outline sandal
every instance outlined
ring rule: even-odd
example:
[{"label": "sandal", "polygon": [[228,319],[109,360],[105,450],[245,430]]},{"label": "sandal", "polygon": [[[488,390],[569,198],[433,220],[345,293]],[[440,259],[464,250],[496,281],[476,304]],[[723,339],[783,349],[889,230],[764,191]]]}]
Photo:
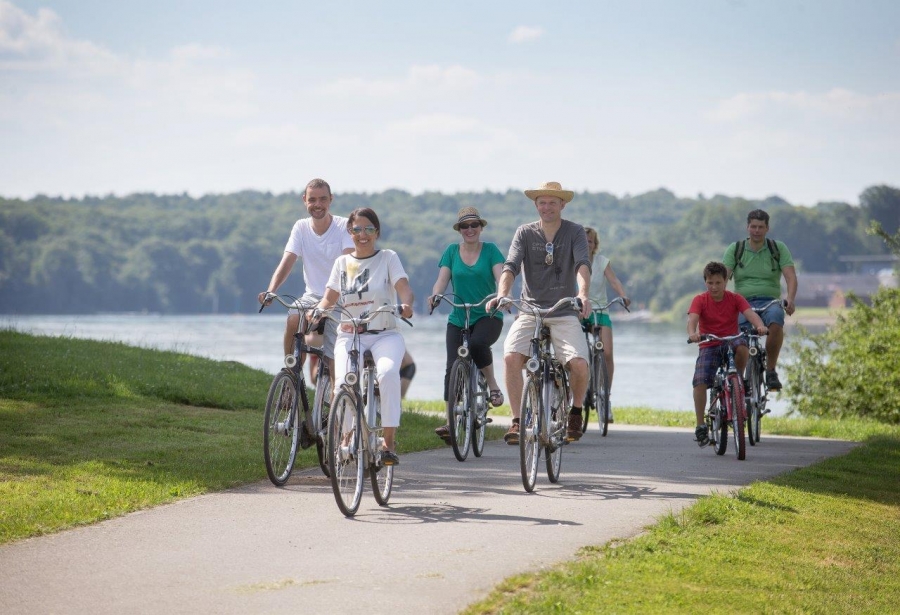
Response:
[{"label": "sandal", "polygon": [[495,389],[490,391],[489,401],[493,407],[498,407],[504,403],[504,397],[502,393],[499,389]]},{"label": "sandal", "polygon": [[445,443],[449,444],[451,443],[450,438],[449,424],[437,428],[434,430],[437,436],[441,438]]}]

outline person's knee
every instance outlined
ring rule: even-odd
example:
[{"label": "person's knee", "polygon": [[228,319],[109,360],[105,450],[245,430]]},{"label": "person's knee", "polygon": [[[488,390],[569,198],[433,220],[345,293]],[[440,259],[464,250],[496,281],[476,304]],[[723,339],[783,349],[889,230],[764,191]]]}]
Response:
[{"label": "person's knee", "polygon": [[401,379],[410,380],[410,381],[414,378],[416,371],[416,365],[414,361],[403,366],[399,370],[399,374]]}]

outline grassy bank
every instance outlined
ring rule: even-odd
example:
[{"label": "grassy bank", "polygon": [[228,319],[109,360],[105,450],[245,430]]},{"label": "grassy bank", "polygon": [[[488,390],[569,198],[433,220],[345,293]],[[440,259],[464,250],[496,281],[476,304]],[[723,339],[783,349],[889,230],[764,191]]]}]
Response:
[{"label": "grassy bank", "polygon": [[[262,454],[262,416],[271,375],[233,362],[219,362],[176,353],[136,348],[117,343],[29,335],[10,331],[0,332],[0,543],[97,521],[178,499],[266,478]],[[397,437],[400,454],[446,446],[434,436],[433,429],[443,423],[442,417],[406,411]],[[314,448],[302,452],[295,467],[317,467]],[[502,429],[493,429],[488,437],[500,437]]]}]

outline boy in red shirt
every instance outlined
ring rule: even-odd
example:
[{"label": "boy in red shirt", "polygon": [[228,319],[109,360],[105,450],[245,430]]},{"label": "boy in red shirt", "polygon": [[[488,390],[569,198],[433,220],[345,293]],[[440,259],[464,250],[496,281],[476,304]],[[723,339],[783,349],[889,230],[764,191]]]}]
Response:
[{"label": "boy in red shirt", "polygon": [[[687,333],[691,342],[700,342],[701,335],[709,333],[721,337],[735,335],[739,332],[738,315],[742,314],[755,328],[760,335],[765,335],[768,330],[744,297],[726,290],[727,269],[723,263],[711,262],[705,266],[703,273],[707,292],[698,295],[694,298],[688,311]],[[700,347],[693,380],[693,395],[697,425],[695,432],[696,440],[701,447],[709,444],[709,436],[704,417],[708,387],[712,384],[715,373],[724,358],[723,342],[709,341]],[[746,339],[742,337],[729,342],[735,352],[735,361],[738,373],[743,374],[749,356]]]}]

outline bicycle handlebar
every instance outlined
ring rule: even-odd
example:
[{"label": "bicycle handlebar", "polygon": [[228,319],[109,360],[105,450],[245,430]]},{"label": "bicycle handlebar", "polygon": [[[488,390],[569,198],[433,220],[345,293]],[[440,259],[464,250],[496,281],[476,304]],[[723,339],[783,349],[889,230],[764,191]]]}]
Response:
[{"label": "bicycle handlebar", "polygon": [[535,316],[545,317],[557,310],[563,307],[570,306],[575,308],[580,311],[583,303],[579,297],[565,297],[561,299],[553,306],[547,309],[543,309],[523,299],[517,300],[507,297],[501,297],[498,302],[497,307],[497,311],[509,304],[513,305],[521,311],[530,313]]},{"label": "bicycle handlebar", "polygon": [[787,307],[787,300],[778,299],[774,299],[763,306],[759,307],[752,307],[753,311],[759,314],[764,312],[773,305],[778,304],[785,308]]},{"label": "bicycle handlebar", "polygon": [[288,309],[307,310],[314,308],[316,304],[314,302],[307,305],[297,305],[297,298],[290,295],[284,295],[293,300],[288,302],[283,299],[283,297],[273,293],[266,292],[263,303],[262,303],[258,313],[260,313],[270,304],[273,299]]},{"label": "bicycle handlebar", "polygon": [[[347,309],[340,305],[336,305],[327,310],[323,310],[316,308],[313,313],[313,321],[321,317],[329,318],[340,324],[350,324],[356,327],[367,324],[383,313],[389,313],[398,317],[410,326],[414,326],[407,318],[400,316],[403,308],[401,304],[385,305],[375,309],[364,316],[354,317]],[[343,318],[335,317],[331,312],[336,310]]]},{"label": "bicycle handlebar", "polygon": [[701,334],[699,342],[694,342],[688,338],[687,342],[688,344],[695,343],[701,344],[705,342],[713,341],[729,342],[744,336],[743,332],[735,335],[721,337],[714,334],[707,334]]},{"label": "bicycle handlebar", "polygon": [[445,302],[449,305],[454,308],[471,309],[483,305],[492,298],[496,297],[496,293],[492,293],[486,296],[480,301],[477,303],[456,303],[447,298],[449,296],[458,297],[453,293],[448,293],[444,294],[437,294],[433,296],[429,306],[429,314],[432,314],[441,301]]},{"label": "bicycle handlebar", "polygon": [[594,307],[593,307],[592,311],[605,311],[612,305],[617,303],[621,305],[626,311],[630,313],[630,309],[625,303],[624,297],[617,297],[607,302],[605,306],[600,306],[599,301],[593,298],[588,299]]}]

